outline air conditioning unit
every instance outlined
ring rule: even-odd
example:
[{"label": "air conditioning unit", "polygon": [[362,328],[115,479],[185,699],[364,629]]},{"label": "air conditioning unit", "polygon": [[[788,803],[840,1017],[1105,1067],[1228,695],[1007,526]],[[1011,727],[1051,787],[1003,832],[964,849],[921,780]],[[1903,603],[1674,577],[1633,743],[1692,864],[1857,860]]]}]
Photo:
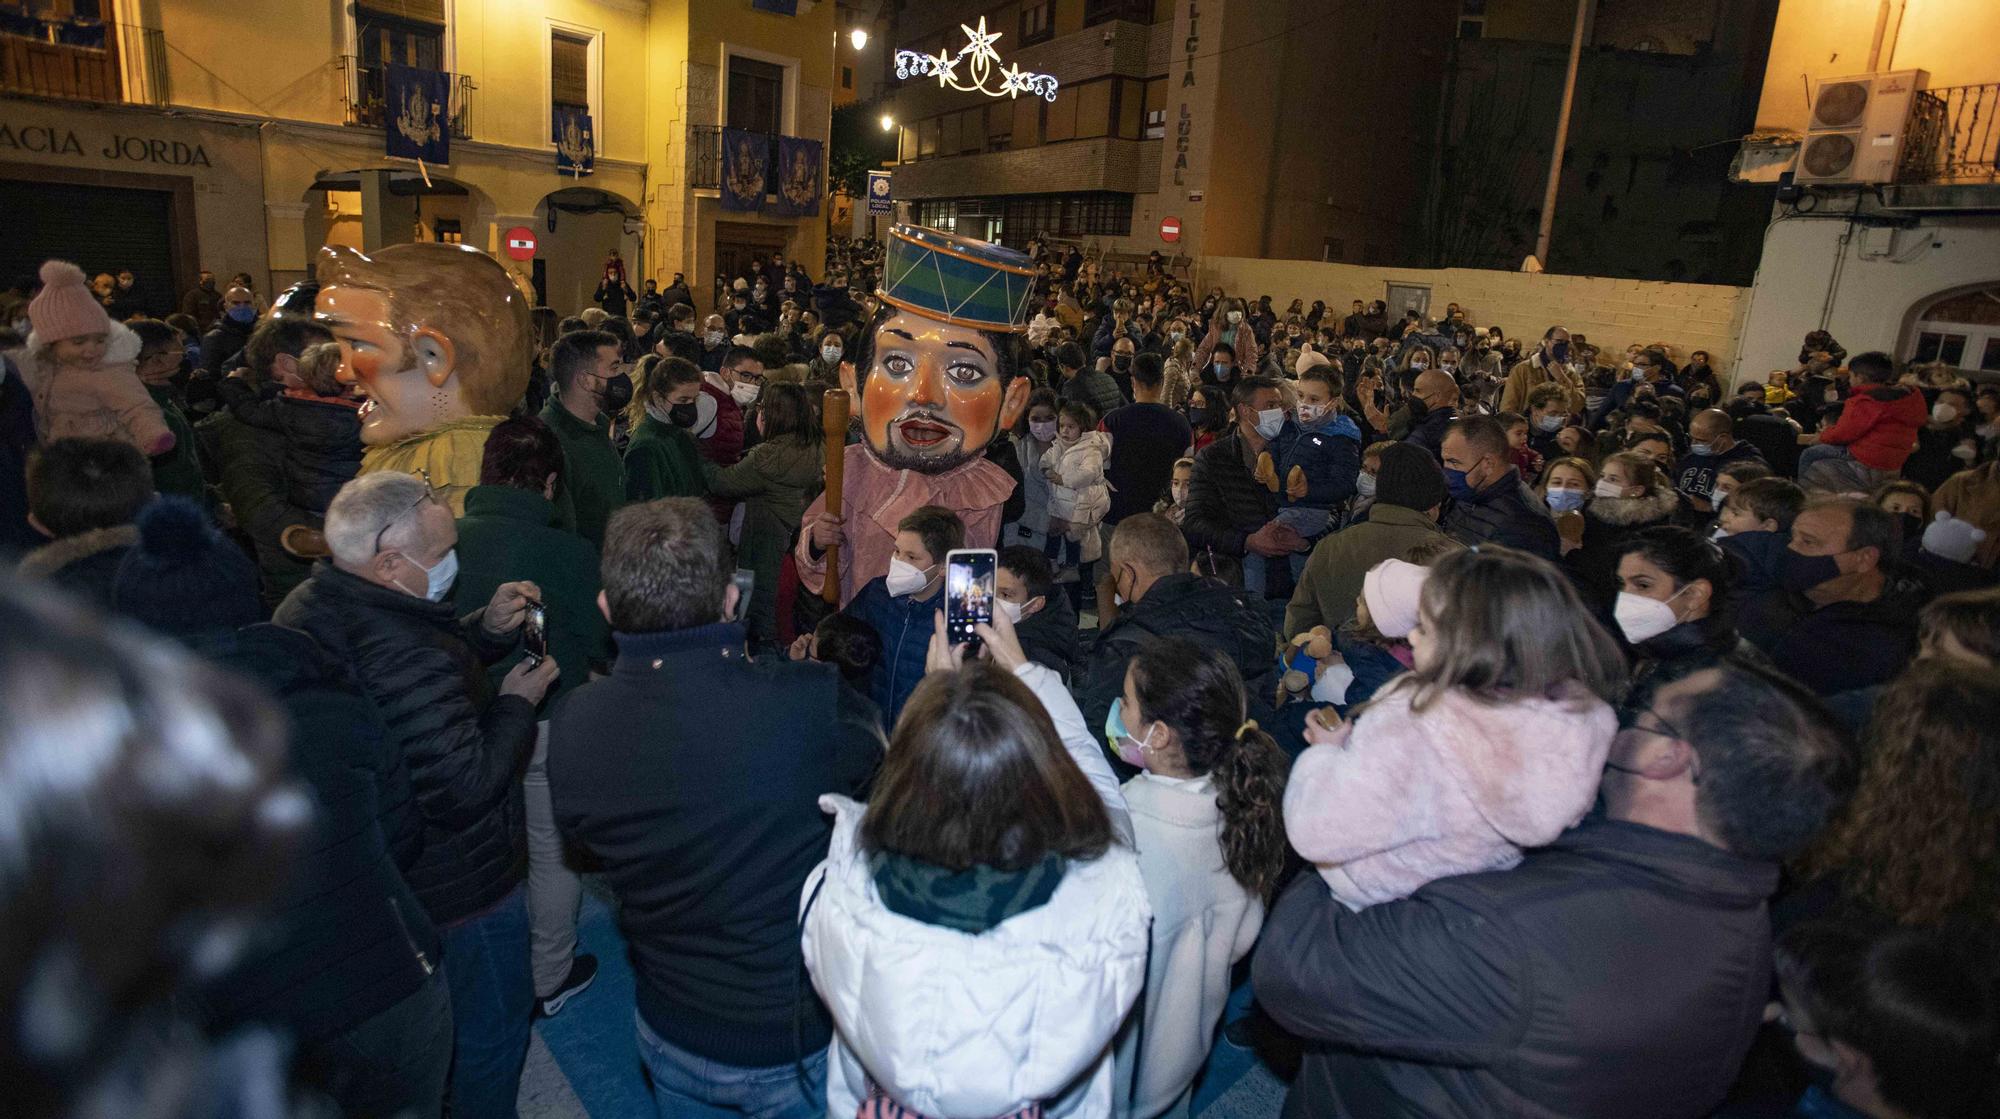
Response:
[{"label": "air conditioning unit", "polygon": [[1915,69],[1819,80],[1814,90],[1808,127],[1797,157],[1794,181],[1801,184],[1878,184],[1892,181],[1903,149],[1910,112],[1917,93],[1927,88],[1928,72]]}]

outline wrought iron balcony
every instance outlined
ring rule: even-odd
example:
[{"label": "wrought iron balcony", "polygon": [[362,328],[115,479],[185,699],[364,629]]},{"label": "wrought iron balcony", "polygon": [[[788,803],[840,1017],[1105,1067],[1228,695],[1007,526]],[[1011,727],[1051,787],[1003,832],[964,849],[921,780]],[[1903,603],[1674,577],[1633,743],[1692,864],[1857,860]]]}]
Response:
[{"label": "wrought iron balcony", "polygon": [[17,7],[0,6],[0,92],[73,100],[166,105],[164,41],[160,30],[109,21],[39,17]]},{"label": "wrought iron balcony", "polygon": [[1900,184],[1964,185],[2000,183],[2000,97],[2000,82],[1930,89],[1916,93],[1905,145],[1896,180]]},{"label": "wrought iron balcony", "polygon": [[[372,128],[384,128],[390,110],[387,101],[385,66],[363,64],[356,56],[346,55],[342,57],[344,73],[345,123]],[[447,73],[451,101],[446,110],[453,140],[472,140],[472,101],[476,85],[468,74]]]},{"label": "wrought iron balcony", "polygon": [[[690,186],[699,189],[720,189],[723,163],[721,137],[723,127],[715,125],[691,125],[690,130]],[[781,137],[779,133],[752,133],[764,137],[767,151],[766,160],[765,195],[775,195],[778,190],[778,144]]]}]

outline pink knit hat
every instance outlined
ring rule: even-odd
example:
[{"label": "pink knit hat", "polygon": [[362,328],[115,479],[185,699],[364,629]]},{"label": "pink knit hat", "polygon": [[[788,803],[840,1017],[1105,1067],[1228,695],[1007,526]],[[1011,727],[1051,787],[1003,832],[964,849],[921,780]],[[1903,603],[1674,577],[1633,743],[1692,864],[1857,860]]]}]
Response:
[{"label": "pink knit hat", "polygon": [[1421,592],[1429,573],[1428,568],[1397,559],[1389,559],[1377,564],[1365,573],[1362,594],[1375,629],[1385,637],[1404,638],[1413,630],[1418,621]]},{"label": "pink knit hat", "polygon": [[49,260],[39,269],[43,288],[29,303],[28,314],[38,343],[46,344],[83,335],[110,333],[111,321],[103,306],[89,288],[85,274],[79,267],[66,261]]}]

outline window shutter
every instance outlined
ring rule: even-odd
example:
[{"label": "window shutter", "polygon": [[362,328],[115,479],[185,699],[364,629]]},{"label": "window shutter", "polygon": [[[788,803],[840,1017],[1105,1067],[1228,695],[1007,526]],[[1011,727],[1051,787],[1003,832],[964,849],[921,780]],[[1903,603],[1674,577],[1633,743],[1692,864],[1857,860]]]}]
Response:
[{"label": "window shutter", "polygon": [[579,106],[589,106],[589,42],[558,34],[552,35],[551,52],[551,94],[554,102]]},{"label": "window shutter", "polygon": [[445,0],[367,0],[357,5],[357,19],[364,23],[370,15],[435,24],[441,26],[445,24]]}]

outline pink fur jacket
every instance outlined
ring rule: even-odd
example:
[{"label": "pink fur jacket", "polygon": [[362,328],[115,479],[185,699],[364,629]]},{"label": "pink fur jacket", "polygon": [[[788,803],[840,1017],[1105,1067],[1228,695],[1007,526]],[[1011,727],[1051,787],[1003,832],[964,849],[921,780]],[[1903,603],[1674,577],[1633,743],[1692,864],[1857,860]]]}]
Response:
[{"label": "pink fur jacket", "polygon": [[1617,721],[1612,708],[1579,686],[1566,696],[1487,706],[1461,691],[1445,691],[1422,714],[1411,710],[1412,683],[1390,687],[1342,730],[1341,741],[1307,748],[1292,770],[1283,805],[1288,837],[1302,856],[1316,864],[1338,900],[1355,910],[1408,895],[1430,881],[1449,876],[1511,867],[1520,861],[1522,849],[1545,845],[1579,821],[1593,804]]}]

